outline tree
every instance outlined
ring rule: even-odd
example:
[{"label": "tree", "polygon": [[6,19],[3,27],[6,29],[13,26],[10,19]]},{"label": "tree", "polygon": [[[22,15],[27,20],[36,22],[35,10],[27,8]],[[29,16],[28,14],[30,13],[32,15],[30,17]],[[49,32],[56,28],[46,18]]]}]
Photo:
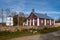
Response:
[{"label": "tree", "polygon": [[6,17],[8,17],[9,16],[11,12],[9,8],[5,9],[6,13]]},{"label": "tree", "polygon": [[13,16],[17,15],[17,12],[13,12],[11,13],[12,15]]},{"label": "tree", "polygon": [[0,19],[2,16],[2,9],[0,9]]},{"label": "tree", "polygon": [[24,17],[19,17],[19,25],[23,26],[22,25],[24,24],[22,23],[26,21],[26,18]]},{"label": "tree", "polygon": [[13,17],[14,21],[13,19],[15,27],[16,25],[21,26],[24,24],[22,23],[26,21],[26,18],[24,16],[26,15],[17,14],[19,15],[16,15]]},{"label": "tree", "polygon": [[18,18],[17,20],[18,15],[14,15],[13,18],[13,20],[14,26],[18,25]]},{"label": "tree", "polygon": [[22,27],[23,23],[23,21],[24,23],[26,19],[25,18],[25,14],[23,12],[19,12],[18,19],[19,25],[21,25]]},{"label": "tree", "polygon": [[2,20],[2,27],[3,25],[4,24],[6,23],[3,22],[4,20],[3,21],[4,17],[4,12],[3,8],[1,9],[0,10],[0,17]]},{"label": "tree", "polygon": [[25,14],[23,12],[19,12],[19,17],[25,17]]},{"label": "tree", "polygon": [[0,10],[0,18],[2,18],[2,27],[3,25],[3,16],[4,18],[3,11],[4,11],[3,8]]},{"label": "tree", "polygon": [[3,8],[2,10],[2,27],[3,25]]}]

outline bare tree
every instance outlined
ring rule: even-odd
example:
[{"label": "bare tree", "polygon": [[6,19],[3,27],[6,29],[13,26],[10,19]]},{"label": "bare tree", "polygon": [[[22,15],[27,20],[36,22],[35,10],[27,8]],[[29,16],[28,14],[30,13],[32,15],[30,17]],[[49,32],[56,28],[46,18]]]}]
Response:
[{"label": "bare tree", "polygon": [[19,12],[18,19],[18,24],[22,26],[24,21],[25,21],[25,14],[23,12]]},{"label": "bare tree", "polygon": [[17,12],[13,12],[11,13],[12,15],[13,16],[17,15]]},{"label": "bare tree", "polygon": [[19,12],[19,17],[25,17],[25,14],[23,12]]},{"label": "bare tree", "polygon": [[8,7],[6,10],[5,8],[6,14],[6,16],[9,16],[10,14],[10,9]]},{"label": "bare tree", "polygon": [[3,25],[3,16],[4,18],[3,13],[3,9],[1,9],[2,11],[2,27]]},{"label": "bare tree", "polygon": [[4,10],[2,9],[4,8],[0,9],[0,18],[2,18],[2,26],[3,24],[3,16],[4,18],[3,12]]},{"label": "bare tree", "polygon": [[0,9],[0,18],[2,18],[2,9]]}]

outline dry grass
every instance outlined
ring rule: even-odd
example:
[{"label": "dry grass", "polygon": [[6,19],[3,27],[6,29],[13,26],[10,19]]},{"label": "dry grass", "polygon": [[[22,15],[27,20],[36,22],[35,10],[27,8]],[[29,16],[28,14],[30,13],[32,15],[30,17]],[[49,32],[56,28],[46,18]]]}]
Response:
[{"label": "dry grass", "polygon": [[[0,27],[0,31],[12,31],[13,32],[18,30],[22,31],[21,30],[32,28],[33,27],[25,26],[8,26],[10,27],[6,26],[8,27],[5,26],[4,27]],[[35,27],[34,26],[34,28],[35,28]]]},{"label": "dry grass", "polygon": [[55,23],[55,27],[59,27],[60,25],[60,23]]}]

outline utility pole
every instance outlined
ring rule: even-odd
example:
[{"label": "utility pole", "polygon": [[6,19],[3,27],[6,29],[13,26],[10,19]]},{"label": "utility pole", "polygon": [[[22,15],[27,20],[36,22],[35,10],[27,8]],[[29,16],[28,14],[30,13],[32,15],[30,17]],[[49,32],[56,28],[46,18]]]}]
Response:
[{"label": "utility pole", "polygon": [[3,25],[3,8],[1,9],[2,13],[2,27]]}]

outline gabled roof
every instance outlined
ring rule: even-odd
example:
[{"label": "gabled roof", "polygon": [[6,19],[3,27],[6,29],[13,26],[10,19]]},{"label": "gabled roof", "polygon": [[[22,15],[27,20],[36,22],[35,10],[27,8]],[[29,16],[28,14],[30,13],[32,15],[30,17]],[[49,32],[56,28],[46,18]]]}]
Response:
[{"label": "gabled roof", "polygon": [[14,17],[11,15],[7,16],[10,17]]},{"label": "gabled roof", "polygon": [[44,14],[38,13],[34,13],[36,17],[37,16],[39,18],[51,19],[54,19]]}]

